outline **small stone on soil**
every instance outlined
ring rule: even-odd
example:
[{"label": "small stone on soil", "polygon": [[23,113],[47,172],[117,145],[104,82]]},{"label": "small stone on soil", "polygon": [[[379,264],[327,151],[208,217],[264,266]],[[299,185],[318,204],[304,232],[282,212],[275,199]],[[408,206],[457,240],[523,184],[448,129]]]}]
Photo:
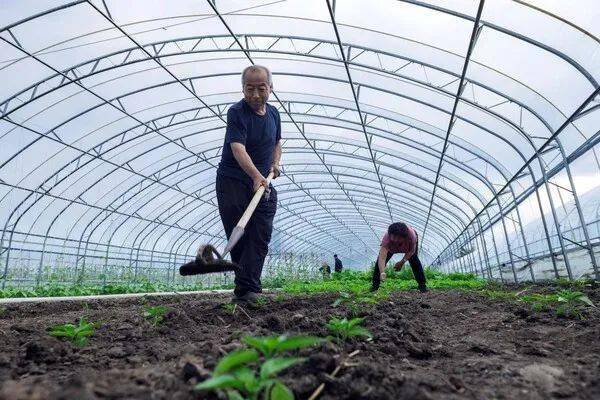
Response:
[{"label": "small stone on soil", "polygon": [[115,358],[123,358],[129,355],[122,346],[116,346],[111,348],[105,353],[109,356]]},{"label": "small stone on soil", "polygon": [[431,357],[432,355],[431,349],[427,345],[420,343],[416,343],[408,341],[404,343],[407,351],[408,351],[409,355],[415,358],[420,359],[426,359]]},{"label": "small stone on soil", "polygon": [[519,372],[524,378],[532,383],[539,388],[549,392],[553,391],[557,385],[556,384],[557,379],[563,375],[564,373],[562,369],[545,364],[534,363],[522,368]]}]

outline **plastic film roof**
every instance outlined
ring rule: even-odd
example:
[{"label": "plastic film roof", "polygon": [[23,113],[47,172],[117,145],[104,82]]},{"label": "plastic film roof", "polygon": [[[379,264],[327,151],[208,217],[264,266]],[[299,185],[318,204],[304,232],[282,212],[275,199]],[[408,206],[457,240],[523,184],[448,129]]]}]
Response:
[{"label": "plastic film roof", "polygon": [[[143,249],[171,255],[191,255],[199,243],[208,241],[223,247],[224,237],[214,194],[215,171],[220,158],[228,106],[242,98],[240,72],[252,63],[268,66],[273,72],[274,92],[270,100],[282,116],[284,174],[274,183],[280,195],[270,253],[338,253],[351,265],[361,265],[375,257],[381,237],[391,221],[406,221],[418,230],[423,257],[432,262],[465,235],[481,233],[501,220],[542,186],[544,177],[556,174],[582,154],[597,153],[600,125],[600,24],[600,7],[596,1],[396,1],[322,0],[188,1],[31,1],[0,2],[0,214],[3,262],[10,263],[10,249],[25,241],[42,250],[51,242],[77,247],[78,256],[101,244],[111,248]],[[590,172],[598,174],[597,159]]]}]

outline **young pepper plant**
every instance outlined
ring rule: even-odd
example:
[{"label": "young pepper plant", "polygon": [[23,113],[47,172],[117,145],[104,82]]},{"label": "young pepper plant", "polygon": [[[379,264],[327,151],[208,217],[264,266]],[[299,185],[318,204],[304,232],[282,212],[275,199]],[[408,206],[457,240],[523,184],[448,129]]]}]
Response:
[{"label": "young pepper plant", "polygon": [[294,394],[284,383],[277,379],[277,375],[286,369],[304,361],[305,358],[280,356],[286,352],[311,346],[324,341],[320,338],[304,336],[289,337],[285,336],[253,337],[247,336],[243,338],[243,342],[252,348],[242,349],[232,352],[219,361],[213,372],[212,377],[196,385],[194,389],[201,390],[224,391],[230,400],[258,400],[261,396],[265,400],[294,400]]},{"label": "young pepper plant", "polygon": [[161,324],[164,320],[164,316],[168,313],[168,307],[161,305],[156,306],[145,306],[144,309],[143,316],[150,321],[153,326],[157,326]]},{"label": "young pepper plant", "polygon": [[285,335],[275,336],[257,337],[247,336],[242,339],[244,343],[260,352],[264,357],[266,359],[270,359],[276,354],[280,354],[287,351],[298,350],[302,348],[311,347],[324,341],[324,339],[310,336],[295,336],[289,337]]},{"label": "young pepper plant", "polygon": [[258,400],[262,393],[264,400],[293,400],[294,396],[290,389],[275,377],[282,371],[305,360],[301,358],[291,357],[277,357],[264,361],[258,368],[258,374],[254,365],[259,361],[259,353],[253,349],[242,349],[229,354],[220,361],[215,368],[212,377],[196,385],[195,390],[224,390],[230,400]]},{"label": "young pepper plant", "polygon": [[82,347],[86,345],[88,341],[88,337],[93,335],[97,325],[86,321],[85,317],[81,317],[78,324],[70,324],[56,325],[49,328],[49,335],[60,338],[65,338],[77,346]]},{"label": "young pepper plant", "polygon": [[361,325],[365,318],[353,318],[349,320],[346,318],[340,319],[336,317],[332,317],[326,326],[332,334],[334,339],[339,343],[342,343],[351,338],[358,337],[366,337],[369,341],[372,337],[371,332]]}]

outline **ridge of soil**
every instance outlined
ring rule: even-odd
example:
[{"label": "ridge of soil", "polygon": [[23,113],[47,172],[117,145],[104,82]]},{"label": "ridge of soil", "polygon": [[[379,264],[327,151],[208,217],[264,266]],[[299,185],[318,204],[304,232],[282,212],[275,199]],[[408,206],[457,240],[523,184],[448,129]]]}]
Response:
[{"label": "ridge of soil", "polygon": [[[560,318],[549,312],[533,312],[527,305],[486,298],[478,293],[458,290],[434,291],[423,294],[414,291],[400,292],[362,312],[366,327],[375,335],[372,342],[351,341],[340,347],[330,343],[300,351],[307,361],[286,371],[281,377],[295,393],[297,399],[307,399],[322,381],[327,384],[319,399],[534,399],[557,398],[600,399],[600,312],[593,308],[584,321]],[[300,334],[328,335],[324,325],[334,315],[349,315],[345,306],[331,307],[336,295],[320,294],[311,296],[265,295],[267,302],[261,308],[229,311],[221,307],[230,301],[225,294],[211,295],[189,295],[142,299],[96,300],[84,302],[33,303],[11,304],[0,310],[0,400],[43,399],[217,399],[216,395],[193,391],[193,383],[206,377],[223,354],[239,347],[242,335]],[[76,323],[81,316],[102,324],[85,347],[79,348],[49,336],[46,329],[55,324]],[[165,305],[170,309],[162,326],[154,327],[142,317],[143,304]],[[328,374],[354,350],[359,350],[333,379]],[[586,292],[593,302],[600,305],[600,289]]]}]

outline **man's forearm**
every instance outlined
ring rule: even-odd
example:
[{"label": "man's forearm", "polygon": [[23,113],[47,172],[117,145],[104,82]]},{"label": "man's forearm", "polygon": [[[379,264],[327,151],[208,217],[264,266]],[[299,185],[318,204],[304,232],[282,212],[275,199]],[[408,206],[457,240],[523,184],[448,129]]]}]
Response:
[{"label": "man's forearm", "polygon": [[273,159],[272,164],[275,166],[279,166],[282,151],[281,144],[278,140],[273,150]]},{"label": "man's forearm", "polygon": [[242,144],[236,143],[232,143],[231,146],[234,157],[242,169],[250,178],[254,180],[263,175],[260,172],[255,166],[252,160],[248,154],[245,148]]},{"label": "man's forearm", "polygon": [[378,269],[382,274],[385,270],[385,257],[380,257],[378,260]]}]

